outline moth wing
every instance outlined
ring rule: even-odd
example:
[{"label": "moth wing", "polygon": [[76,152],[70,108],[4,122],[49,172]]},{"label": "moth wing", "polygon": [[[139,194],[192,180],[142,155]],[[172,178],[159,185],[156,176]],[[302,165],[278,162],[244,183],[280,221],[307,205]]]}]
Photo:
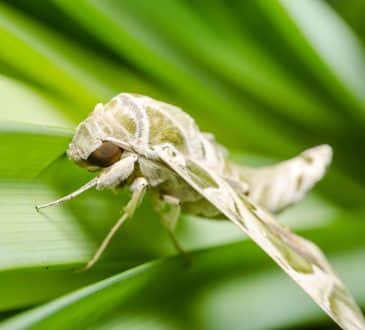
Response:
[{"label": "moth wing", "polygon": [[198,192],[217,208],[220,212],[233,222],[270,256],[327,314],[344,329],[365,329],[365,320],[358,306],[347,289],[332,269],[325,257],[317,246],[311,242],[300,237],[293,233],[276,221],[267,213],[254,204],[244,196],[234,191],[230,185],[221,177],[197,162],[183,155],[170,145],[156,146],[156,151],[164,162]]},{"label": "moth wing", "polygon": [[279,212],[289,206],[301,200],[308,191],[323,177],[332,157],[332,150],[330,146],[326,145],[322,145],[304,151],[299,155],[293,158],[279,163],[272,166],[266,166],[257,168],[247,167],[243,167],[235,165],[232,166],[238,177],[249,184],[250,188],[249,197],[263,208],[274,213]]}]

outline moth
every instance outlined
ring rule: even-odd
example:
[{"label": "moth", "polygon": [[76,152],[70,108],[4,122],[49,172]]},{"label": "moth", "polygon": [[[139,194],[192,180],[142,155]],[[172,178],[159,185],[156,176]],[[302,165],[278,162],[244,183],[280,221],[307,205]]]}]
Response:
[{"label": "moth", "polygon": [[317,246],[293,233],[276,221],[272,214],[277,213],[300,200],[324,174],[331,160],[332,152],[330,145],[322,145],[306,150],[296,157],[272,166],[257,168],[239,166],[228,160],[226,150],[214,140],[213,135],[200,131],[192,118],[178,107],[140,95],[121,93],[105,104],[98,104],[87,118],[79,124],[67,151],[68,157],[77,164],[91,171],[98,171],[96,177],[74,192],[53,202],[37,206],[37,209],[59,204],[72,199],[91,188],[102,189],[130,186],[131,197],[125,208],[122,217],[115,223],[95,254],[84,268],[88,269],[95,264],[113,236],[127,219],[132,217],[147,191],[152,195],[155,207],[175,246],[180,252],[185,253],[173,233],[181,211],[210,218],[221,217],[229,219],[258,245],[336,322],[344,329],[365,329],[365,320],[354,300]]}]

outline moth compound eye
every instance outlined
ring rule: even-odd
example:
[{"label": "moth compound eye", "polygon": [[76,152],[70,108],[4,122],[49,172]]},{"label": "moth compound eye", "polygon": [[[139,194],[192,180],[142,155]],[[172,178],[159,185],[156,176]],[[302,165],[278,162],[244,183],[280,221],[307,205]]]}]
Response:
[{"label": "moth compound eye", "polygon": [[120,160],[122,152],[122,150],[117,146],[111,142],[103,142],[101,146],[91,153],[87,160],[87,162],[91,165],[93,165],[101,167],[107,167],[113,164],[119,160]]}]

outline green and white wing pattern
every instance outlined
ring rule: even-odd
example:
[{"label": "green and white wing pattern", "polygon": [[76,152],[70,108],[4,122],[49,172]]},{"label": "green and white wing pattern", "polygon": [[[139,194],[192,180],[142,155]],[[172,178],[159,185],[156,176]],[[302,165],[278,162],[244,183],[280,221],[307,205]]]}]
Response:
[{"label": "green and white wing pattern", "polygon": [[239,227],[275,261],[291,277],[295,280],[330,317],[344,329],[365,329],[365,320],[359,308],[349,292],[335,273],[318,247],[311,242],[296,235],[280,224],[269,214],[255,205],[244,196],[234,191],[230,185],[221,177],[197,162],[186,157],[170,145],[160,145],[155,148],[162,160],[191,186],[211,203],[224,215]]},{"label": "green and white wing pattern", "polygon": [[250,187],[249,195],[250,199],[265,209],[273,213],[279,212],[291,205],[301,200],[305,195],[324,175],[332,157],[332,150],[330,146],[326,145],[322,145],[306,150],[299,155],[291,159],[273,165],[256,168],[239,166],[234,164],[231,165],[232,169],[241,181],[247,182]]}]

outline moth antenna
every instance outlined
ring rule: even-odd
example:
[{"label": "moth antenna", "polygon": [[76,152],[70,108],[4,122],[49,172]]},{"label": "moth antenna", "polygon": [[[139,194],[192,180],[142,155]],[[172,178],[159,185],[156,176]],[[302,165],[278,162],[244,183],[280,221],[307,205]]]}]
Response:
[{"label": "moth antenna", "polygon": [[71,200],[81,194],[87,190],[88,190],[96,185],[99,177],[95,177],[90,181],[85,184],[75,191],[61,198],[51,202],[44,204],[35,206],[36,210],[38,211],[43,208],[46,208],[52,206],[61,204],[67,201]]}]

